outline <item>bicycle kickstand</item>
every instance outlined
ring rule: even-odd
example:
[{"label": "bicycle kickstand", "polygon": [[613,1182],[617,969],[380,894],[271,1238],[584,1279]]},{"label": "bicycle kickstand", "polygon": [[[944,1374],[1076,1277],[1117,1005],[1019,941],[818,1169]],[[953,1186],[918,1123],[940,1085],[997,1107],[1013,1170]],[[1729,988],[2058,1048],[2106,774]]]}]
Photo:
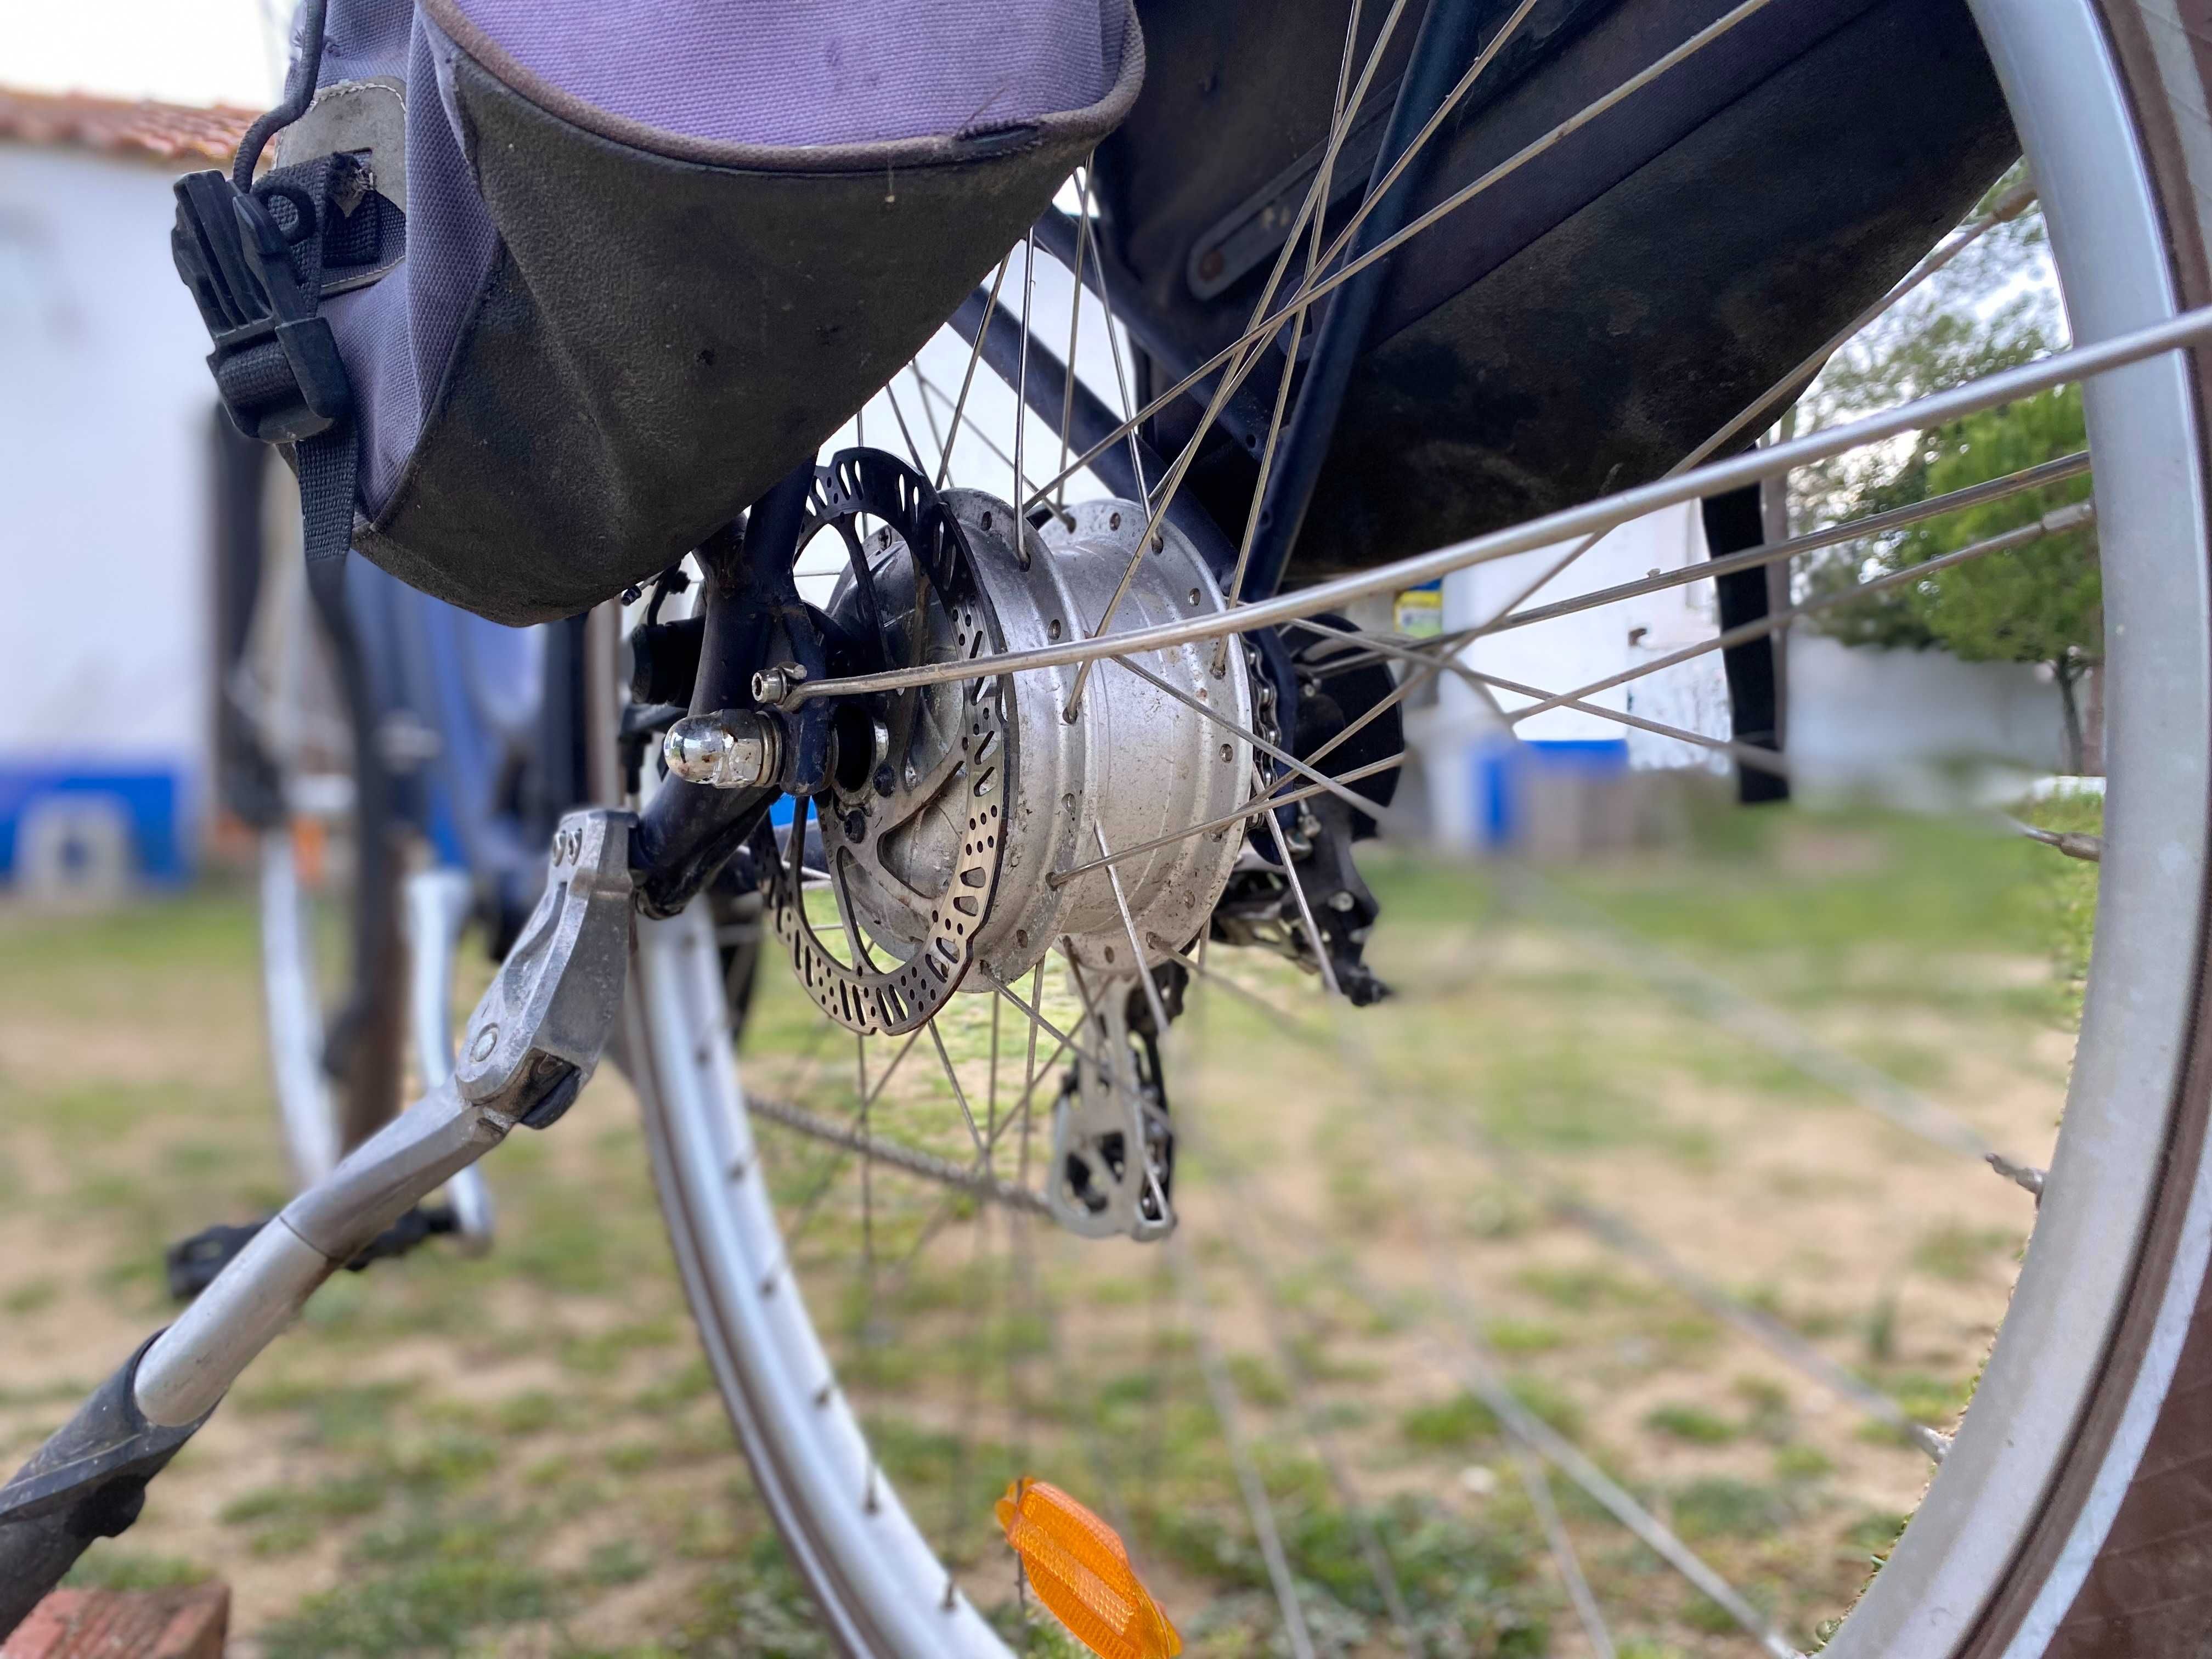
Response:
[{"label": "bicycle kickstand", "polygon": [[174,1323],[144,1343],[0,1490],[0,1639],[14,1629],[96,1539],[121,1533],[138,1516],[147,1485],[209,1417],[246,1365],[293,1321],[315,1290],[422,1199],[499,1145],[516,1125],[544,1129],[565,1112],[597,1064],[618,1014],[627,975],[632,897],[629,814],[596,809],[568,815],[555,834],[544,895],[468,1023],[454,1072],[264,1225]]}]

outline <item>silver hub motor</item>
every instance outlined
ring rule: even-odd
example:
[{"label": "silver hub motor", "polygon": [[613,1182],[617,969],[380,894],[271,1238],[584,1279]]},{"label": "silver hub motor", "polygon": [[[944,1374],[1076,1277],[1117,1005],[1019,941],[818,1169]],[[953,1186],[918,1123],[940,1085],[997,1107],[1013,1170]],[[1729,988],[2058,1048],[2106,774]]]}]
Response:
[{"label": "silver hub motor", "polygon": [[[1097,664],[1070,720],[1074,666],[915,688],[843,704],[836,719],[831,788],[812,803],[821,833],[815,880],[827,879],[839,915],[808,916],[799,835],[770,893],[775,921],[808,993],[835,1020],[860,1032],[901,1032],[921,1026],[959,990],[1012,987],[1057,946],[1073,961],[1094,999],[1190,944],[1205,929],[1243,842],[1236,815],[1253,794],[1255,759],[1249,742],[1201,710],[1250,730],[1253,696],[1243,655],[1199,642],[1132,658],[1158,684],[1111,660]],[[1016,516],[1005,502],[977,491],[950,490],[942,500],[957,533],[932,533],[918,601],[915,560],[902,536],[886,527],[851,541],[869,574],[869,592],[848,573],[829,607],[848,633],[878,635],[883,667],[951,661],[1058,643],[1092,633],[1136,552],[1146,514],[1128,501],[1089,502],[1015,538]],[[1188,541],[1164,526],[1137,562],[1112,632],[1219,611],[1220,590]],[[1109,866],[1069,872],[1142,847]]]}]

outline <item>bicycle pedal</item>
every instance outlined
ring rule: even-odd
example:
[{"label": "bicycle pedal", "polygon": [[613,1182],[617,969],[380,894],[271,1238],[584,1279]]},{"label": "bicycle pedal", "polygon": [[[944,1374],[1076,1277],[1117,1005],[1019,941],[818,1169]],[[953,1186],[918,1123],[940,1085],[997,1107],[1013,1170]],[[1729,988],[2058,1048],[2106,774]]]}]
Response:
[{"label": "bicycle pedal", "polygon": [[180,1303],[191,1301],[203,1291],[259,1231],[263,1222],[240,1225],[216,1224],[167,1248],[164,1255],[167,1279],[170,1297]]},{"label": "bicycle pedal", "polygon": [[[164,1254],[169,1295],[178,1302],[189,1302],[205,1290],[266,1223],[239,1224],[217,1224],[169,1247]],[[410,1208],[346,1265],[350,1271],[362,1272],[376,1261],[404,1256],[434,1237],[459,1232],[459,1222],[452,1206],[430,1204]]]}]

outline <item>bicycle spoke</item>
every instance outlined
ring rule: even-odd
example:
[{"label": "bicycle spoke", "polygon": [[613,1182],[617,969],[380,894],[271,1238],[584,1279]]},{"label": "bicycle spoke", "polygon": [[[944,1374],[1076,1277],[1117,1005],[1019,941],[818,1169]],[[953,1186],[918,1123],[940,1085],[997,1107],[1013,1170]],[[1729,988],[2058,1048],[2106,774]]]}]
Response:
[{"label": "bicycle spoke", "polygon": [[[1536,688],[1478,671],[1455,657],[1438,658],[1420,649],[1418,644],[1401,644],[1374,635],[1338,629],[1308,617],[1294,625],[1330,637],[1357,641],[1376,655],[1407,661],[1429,672],[1439,664],[1479,690],[1500,690],[1537,700],[1553,695]],[[1733,757],[1741,764],[1784,778],[1792,775],[1790,762],[1779,753],[1576,699],[1559,706]],[[1492,697],[1491,703],[1502,720],[1506,713]],[[1364,661],[1357,652],[1346,656]],[[1337,660],[1332,658],[1326,666],[1334,667]]]},{"label": "bicycle spoke", "polygon": [[[1092,635],[1095,640],[1107,632],[1183,479],[1226,402],[1261,360],[1265,341],[1277,331],[1278,325],[1248,331],[1249,349],[1231,353],[1237,360],[1224,370],[1194,431],[1175,459],[1152,504],[1150,516],[1119,583],[1105,605]],[[1320,168],[1254,309],[1255,319],[1264,314],[1291,261],[1305,224],[1326,212],[1325,181],[1353,124],[1353,117],[1382,60],[1383,49],[1407,3],[1395,0],[1363,70],[1358,87],[1334,122]],[[1076,718],[1091,671],[1088,659],[1079,666],[1063,717],[1071,721]],[[1057,477],[1045,487],[1048,490],[1061,481]],[[1023,502],[1024,512],[1036,502]]]},{"label": "bicycle spoke", "polygon": [[951,1090],[976,1151],[979,1162],[988,1164],[989,1150],[948,1054],[936,1018],[931,1017],[927,1025],[945,1078]]},{"label": "bicycle spoke", "polygon": [[1119,657],[1111,659],[1118,665],[1209,720],[1228,732],[1249,743],[1294,773],[1322,786],[1358,811],[1388,823],[1392,817],[1391,808],[1356,793],[1328,775],[1127,658]]},{"label": "bicycle spoke", "polygon": [[[1768,4],[1771,0],[1742,0],[1742,3],[1620,85],[1549,131],[1519,152],[1419,216],[1369,251],[1322,278],[1298,288],[1279,310],[1267,316],[1145,407],[1136,419],[1148,419],[1256,342],[1273,337],[1293,313],[1329,294],[1456,210],[1703,49]],[[1290,234],[1293,243],[1306,219],[1302,211]],[[1117,431],[1099,441],[1101,446],[1121,440]],[[1088,464],[1088,453],[1073,463],[1078,467]],[[1043,487],[1048,490],[1059,482],[1054,478]]]},{"label": "bicycle spoke", "polygon": [[[1143,505],[1149,507],[1152,490],[1146,477],[1136,422],[1129,417],[1134,406],[1124,361],[1124,351],[1109,293],[1103,250],[1099,248],[1090,211],[1090,169],[1087,165],[1079,175],[1079,204],[1081,210],[1080,236],[1091,248],[1091,265],[1104,318],[1104,328],[1115,372],[1119,407],[1125,422],[1124,435],[1129,451],[1132,471]],[[988,327],[988,312],[982,326]],[[978,340],[982,339],[982,329],[978,330]]]},{"label": "bicycle spoke", "polygon": [[1078,351],[1084,289],[1083,278],[1088,238],[1079,234],[1076,241],[1075,261],[1072,274],[1070,313],[1066,353],[1061,416],[1059,430],[1060,447],[1058,465],[1061,470],[1057,501],[1057,510],[1065,513],[1068,464],[1078,375]]},{"label": "bicycle spoke", "polygon": [[1462,568],[1500,559],[1734,488],[1911,430],[1929,428],[2062,383],[2080,380],[2212,337],[2212,306],[2087,346],[2073,348],[1843,426],[1769,447],[1399,561],[1321,583],[1242,608],[1232,617],[1198,617],[1120,633],[1106,640],[1087,638],[977,659],[803,683],[788,694],[791,703],[1058,666],[1106,656],[1148,652],[1332,611],[1358,599],[1419,585]]},{"label": "bicycle spoke", "polygon": [[900,1142],[884,1139],[773,1097],[748,1096],[747,1110],[809,1138],[830,1144],[863,1158],[864,1165],[880,1164],[994,1203],[1037,1214],[1048,1213],[1043,1197],[1012,1181],[982,1176],[967,1165],[933,1155]]},{"label": "bicycle spoke", "polygon": [[[971,428],[971,434],[981,442],[994,458],[1012,469],[1015,464],[1012,456],[993,438],[984,427],[979,424]],[[951,400],[942,390],[916,367],[915,376],[921,388],[926,408],[933,397],[940,404],[950,405]],[[1026,479],[1024,487],[1027,488]]]},{"label": "bicycle spoke", "polygon": [[[1705,460],[1741,434],[1751,420],[1801,382],[1808,382],[1836,352],[1949,263],[1989,230],[2015,217],[2036,199],[2033,185],[2024,185],[2011,192],[1981,219],[1954,232],[1881,297],[1857,315],[1668,470],[1668,477],[1688,470]],[[1586,553],[1601,538],[1594,536],[1576,546],[1502,606],[1476,631],[1483,633],[1501,626],[1527,601]]]},{"label": "bicycle spoke", "polygon": [[[1239,605],[1252,547],[1256,536],[1307,319],[1303,308],[1293,318],[1266,435],[1258,459],[1258,471],[1233,571],[1224,591],[1228,607]],[[1332,124],[1343,124],[1361,10],[1358,0],[1355,0],[1349,11],[1333,109]],[[1309,275],[1319,270],[1323,212],[1310,216],[1307,270]],[[1322,202],[1329,200],[1333,181],[1334,151],[1325,152],[1313,186]],[[1218,643],[1215,659],[1217,674],[1224,660],[1228,641],[1225,636]]]},{"label": "bicycle spoke", "polygon": [[[1738,573],[1850,542],[1872,538],[1920,522],[2059,483],[2090,471],[2088,452],[2081,451],[1908,506],[1838,523],[1778,544],[1678,568],[1542,606],[1518,611],[1434,638],[1416,640],[1333,627],[1312,618],[1297,618],[1294,626],[1358,641],[1385,655],[1411,653],[1415,658],[1457,649],[1481,637],[1553,620],[1620,601]],[[1354,653],[1330,661],[1348,667],[1364,660]]]},{"label": "bicycle spoke", "polygon": [[1703,655],[1766,636],[1789,628],[1803,617],[1910,582],[1979,557],[2021,548],[2039,540],[2087,526],[2095,519],[2094,504],[2081,502],[2046,514],[2040,520],[1943,555],[1795,605],[1650,661],[1510,712],[1507,717],[1513,723],[1650,675]]},{"label": "bicycle spoke", "polygon": [[1312,1641],[1282,1543],[1272,1502],[1251,1456],[1241,1424],[1232,1387],[1200,1297],[1194,1269],[1179,1237],[1170,1235],[1167,1246],[1182,1296],[1186,1327],[1192,1339],[1203,1377],[1274,1593],[1293,1659],[1315,1659]]},{"label": "bicycle spoke", "polygon": [[[1558,1191],[1550,1199],[1550,1210],[1619,1253],[1648,1269],[1717,1318],[1738,1329],[1820,1387],[1905,1437],[1939,1462],[1948,1448],[1949,1437],[1911,1418],[1889,1397],[1869,1386],[1771,1316],[1737,1298],[1688,1267],[1625,1218]],[[1520,1159],[1498,1164],[1519,1179],[1528,1173]],[[1475,1139],[1463,1129],[1462,1139]]]},{"label": "bicycle spoke", "polygon": [[2069,858],[2094,863],[2101,861],[2103,837],[2083,832],[2061,832],[2045,830],[2022,822],[2008,815],[2001,815],[2003,823],[2015,833],[2059,851]]},{"label": "bicycle spoke", "polygon": [[918,361],[910,361],[907,367],[916,383],[920,405],[925,425],[931,434],[933,446],[939,449],[940,468],[949,460],[950,450],[945,439],[938,428],[934,413],[926,390],[921,385],[922,377]]},{"label": "bicycle spoke", "polygon": [[895,384],[887,382],[884,388],[884,394],[889,403],[898,428],[916,471],[926,475],[927,470],[920,448],[908,426],[897,397]]},{"label": "bicycle spoke", "polygon": [[1453,1311],[1460,1342],[1459,1371],[1464,1382],[1521,1441],[1559,1468],[1632,1533],[1723,1610],[1775,1659],[1804,1659],[1741,1593],[1655,1516],[1596,1467],[1580,1449],[1527,1409],[1504,1383],[1457,1279],[1438,1250],[1432,1260],[1443,1297]]},{"label": "bicycle spoke", "polygon": [[1186,1130],[1195,1146],[1204,1146],[1230,1193],[1222,1211],[1230,1225],[1231,1249],[1255,1292],[1273,1352],[1291,1387],[1300,1421],[1345,1514],[1390,1618],[1399,1643],[1409,1654],[1421,1651],[1395,1570],[1361,1499],[1341,1446],[1314,1395],[1313,1382],[1282,1322],[1282,1298],[1264,1254],[1255,1247],[1249,1221],[1249,1203],[1241,1170],[1193,1128]]},{"label": "bicycle spoke", "polygon": [[[1571,697],[1558,706],[1723,754],[1754,770],[1786,779],[1793,775],[1793,768],[1788,758],[1777,751],[1711,735]],[[1540,700],[1553,696],[1540,689],[1469,669],[1464,676],[1481,686]]]},{"label": "bicycle spoke", "polygon": [[1332,998],[1343,994],[1328,952],[1327,941],[1316,922],[1311,906],[1289,850],[1281,824],[1272,812],[1261,818],[1273,836],[1286,882],[1291,888],[1306,937],[1324,986]]},{"label": "bicycle spoke", "polygon": [[[864,1309],[861,1334],[864,1342],[869,1340],[879,1324],[873,1198],[873,1156],[864,1154],[860,1171],[862,1226]],[[857,1081],[863,1106],[856,1127],[861,1149],[872,1146],[873,1139],[870,1132],[866,1061],[866,1036],[855,1032]]]},{"label": "bicycle spoke", "polygon": [[1173,958],[1208,984],[1220,987],[1273,1021],[1285,1033],[1303,1042],[1334,1050],[1333,1039],[1308,1028],[1304,1023],[1233,978],[1225,971],[1209,966],[1200,958],[1176,952]]},{"label": "bicycle spoke", "polygon": [[1552,1486],[1541,1461],[1525,1437],[1509,1434],[1508,1447],[1526,1496],[1534,1511],[1578,1620],[1598,1659],[1616,1659],[1617,1649],[1554,1500]]},{"label": "bicycle spoke", "polygon": [[[1425,1203],[1415,1201],[1404,1206],[1421,1240],[1439,1299],[1451,1315],[1455,1351],[1443,1361],[1492,1413],[1509,1435],[1557,1468],[1662,1559],[1725,1611],[1776,1659],[1803,1659],[1739,1591],[1640,1504],[1597,1468],[1579,1449],[1527,1409],[1505,1383],[1449,1251],[1445,1249]],[[1376,1143],[1393,1168],[1401,1192],[1417,1194],[1421,1188],[1407,1170],[1402,1146],[1395,1134],[1377,1133]],[[1356,1261],[1337,1264],[1352,1278],[1358,1293],[1375,1305],[1382,1305],[1378,1292]],[[1384,1100],[1398,1113],[1396,1097],[1386,1092]],[[1581,1577],[1578,1562],[1571,1569],[1574,1577]]]},{"label": "bicycle spoke", "polygon": [[[1030,1104],[1038,1075],[1036,1062],[1036,1036],[1042,1021],[1035,1019],[1029,1024],[1024,1090],[1018,1108],[1022,1121],[1018,1167],[1018,1180],[1026,1187],[1030,1158]],[[1044,967],[1041,959],[1033,971],[1030,992],[1030,1003],[1040,1004]],[[1069,1046],[1069,1042],[1063,1040],[1054,1054]],[[1048,1058],[1047,1069],[1054,1062]]]},{"label": "bicycle spoke", "polygon": [[[1273,794],[1256,799],[1235,812],[1187,828],[1143,841],[1114,853],[1047,876],[1048,884],[1060,887],[1092,871],[1105,868],[1199,835],[1243,824],[1268,813],[1273,809],[1297,803],[1329,792],[1316,785],[1284,793]],[[1370,763],[1335,776],[1337,784],[1348,783],[1405,765],[1407,757],[1401,753]]]},{"label": "bicycle spoke", "polygon": [[1758,1003],[1733,986],[1641,939],[1628,937],[1600,912],[1576,902],[1565,890],[1523,872],[1512,878],[1522,896],[1534,894],[1557,912],[1581,912],[1581,925],[1572,930],[1579,941],[1618,967],[1661,988],[1704,1018],[1791,1065],[1795,1068],[1930,1146],[1983,1163],[2002,1157],[1984,1137],[1954,1115],[1872,1066],[1817,1042],[1779,1012]]},{"label": "bicycle spoke", "polygon": [[[1033,228],[1028,234],[1024,246],[1019,349],[1015,403],[1012,464],[1014,496],[1021,503],[1017,516],[1024,519],[1031,502],[1021,499],[1029,486],[1023,464],[1025,431],[1030,419],[1027,393],[1030,320],[1034,293],[1034,269],[1036,256],[1036,238]],[[1014,531],[1017,552],[1021,552],[1021,526],[1018,524]],[[1071,362],[1066,370],[1072,387],[1075,368]],[[986,337],[980,328],[976,337],[979,343]]]},{"label": "bicycle spoke", "polygon": [[[1032,1059],[1035,1033],[1040,1031],[1054,1038],[1061,1048],[1073,1049],[1102,1066],[1109,1063],[1088,1048],[1072,1034],[1060,1032],[1033,1004],[1025,1001],[1010,988],[995,980],[989,980],[999,997],[1012,1004],[1028,1019],[1032,1030]],[[1088,1019],[1088,1012],[1075,1023],[1079,1032]]]},{"label": "bicycle spoke", "polygon": [[[945,441],[934,484],[940,491],[945,485],[954,445],[959,434],[967,402],[981,354],[981,343],[987,334],[1012,257],[1011,250],[1000,261],[985,307],[982,322],[971,348],[957,397],[953,400]],[[1017,489],[1026,489],[1026,481],[1017,478]]]},{"label": "bicycle spoke", "polygon": [[1463,76],[1379,180],[1370,184],[1359,207],[1309,270],[1324,269],[1347,248],[1370,216],[1437,132],[1534,8],[1536,0],[1521,0],[1521,3],[1483,47]]}]

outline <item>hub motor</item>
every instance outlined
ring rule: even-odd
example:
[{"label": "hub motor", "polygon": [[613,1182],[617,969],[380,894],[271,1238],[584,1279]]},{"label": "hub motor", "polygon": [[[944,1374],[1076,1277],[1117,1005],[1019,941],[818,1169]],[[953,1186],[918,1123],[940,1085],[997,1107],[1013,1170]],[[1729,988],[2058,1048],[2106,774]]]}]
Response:
[{"label": "hub motor", "polygon": [[[1243,654],[1200,641],[1131,659],[1161,685],[1110,661],[1098,664],[1071,720],[1075,666],[919,687],[842,702],[835,719],[830,787],[812,800],[820,840],[795,832],[769,884],[769,911],[804,987],[830,1017],[857,1032],[900,1033],[922,1025],[980,966],[983,989],[1011,984],[1061,945],[1091,981],[1127,979],[1138,971],[1133,928],[1147,964],[1176,952],[1205,930],[1243,840],[1235,824],[1182,836],[1175,832],[1232,817],[1255,787],[1252,745],[1192,702],[1249,730],[1252,692]],[[879,672],[1056,644],[1091,632],[1136,553],[1146,514],[1127,501],[1089,502],[1031,528],[1001,500],[969,489],[935,495],[917,472],[879,452],[846,451],[825,473],[810,533],[835,527],[852,557],[829,604],[836,672]],[[1187,539],[1164,526],[1143,554],[1113,619],[1115,632],[1220,611],[1223,601],[1211,573]],[[833,894],[837,919],[805,908],[810,880]],[[1070,878],[1066,872],[1139,846],[1146,850]]]}]

